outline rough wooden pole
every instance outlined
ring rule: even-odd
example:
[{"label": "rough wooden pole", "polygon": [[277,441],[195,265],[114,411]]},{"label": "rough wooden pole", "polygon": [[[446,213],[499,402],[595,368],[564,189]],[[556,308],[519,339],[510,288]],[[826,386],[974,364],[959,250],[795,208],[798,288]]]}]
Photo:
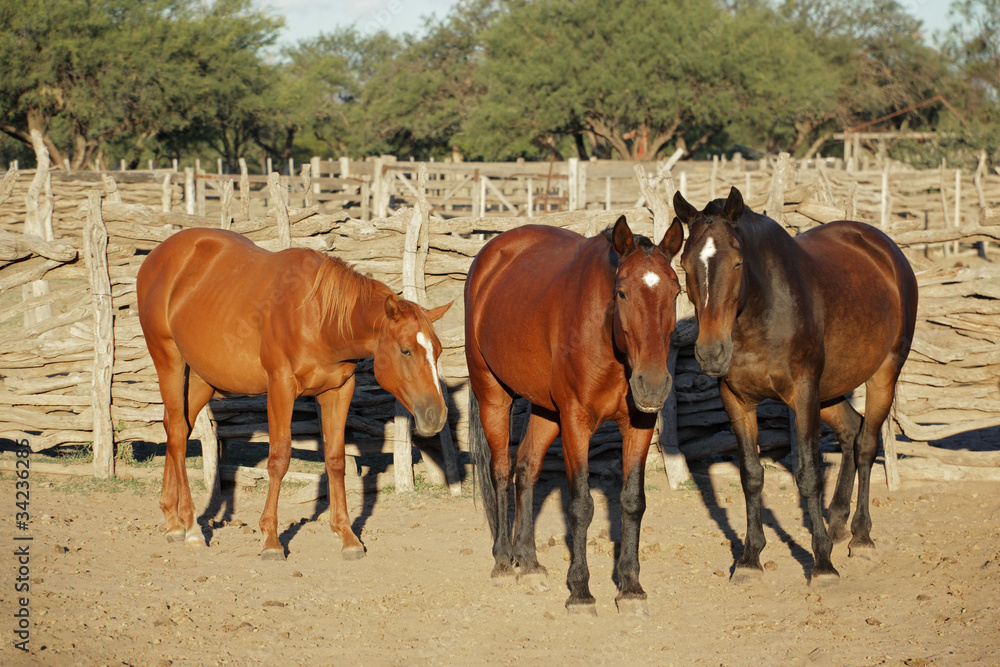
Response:
[{"label": "rough wooden pole", "polygon": [[845,208],[845,220],[857,220],[857,181],[850,181]]},{"label": "rough wooden pole", "polygon": [[304,194],[304,207],[309,208],[313,203],[312,176],[312,164],[303,164],[301,168],[300,178],[302,183]]},{"label": "rough wooden pole", "polygon": [[672,182],[668,173],[666,179],[661,175],[647,176],[642,164],[637,163],[633,167],[634,174],[646,203],[647,207],[653,212],[653,243],[659,243],[665,233],[672,219],[669,204],[660,193],[656,185],[668,179]]},{"label": "rough wooden pole", "polygon": [[93,424],[94,473],[97,478],[114,477],[114,432],[111,411],[111,391],[114,356],[114,336],[111,291],[107,254],[108,236],[101,212],[101,197],[95,190],[89,194],[89,208],[84,238],[84,257],[87,265],[92,297],[94,321],[94,357],[91,401]]},{"label": "rough wooden pole", "polygon": [[896,406],[894,404],[889,415],[883,424],[881,432],[883,443],[885,470],[887,487],[889,491],[897,491],[900,487],[900,479],[897,461],[897,452],[895,432],[895,420]]},{"label": "rough wooden pole", "polygon": [[161,210],[164,212],[170,212],[172,207],[172,193],[171,174],[168,173],[164,175],[162,182],[161,205]]},{"label": "rough wooden pole", "polygon": [[[960,228],[962,223],[961,222],[961,170],[956,169],[954,175],[955,190],[954,211],[954,220],[953,220],[955,228]],[[958,254],[960,247],[959,241],[954,241],[954,251],[956,255]]]},{"label": "rough wooden pole", "polygon": [[227,230],[231,228],[232,221],[231,210],[234,193],[234,182],[231,178],[223,182],[223,187],[221,201],[221,228]]},{"label": "rough wooden pole", "polygon": [[880,200],[880,228],[887,229],[889,222],[889,217],[891,205],[890,201],[889,184],[888,160],[884,164],[881,181]]},{"label": "rough wooden pole", "polygon": [[575,211],[578,207],[578,194],[579,190],[578,186],[579,172],[579,158],[574,157],[570,157],[567,162],[567,168],[568,180],[567,184],[568,194],[568,202],[567,207],[569,211]]},{"label": "rough wooden pole", "polygon": [[282,250],[291,246],[289,217],[284,197],[283,188],[280,183],[280,175],[276,172],[272,171],[268,177],[268,182],[269,190],[276,216],[278,225],[278,235]]},{"label": "rough wooden pole", "polygon": [[[34,236],[51,243],[54,239],[52,223],[53,199],[51,193],[50,158],[40,131],[36,129],[31,131],[31,138],[37,161],[37,170],[25,197],[26,211],[24,234]],[[24,313],[25,326],[31,326],[52,317],[52,304],[43,304]],[[48,280],[35,280],[22,286],[22,296],[24,300],[50,293]],[[9,185],[13,188],[13,180]]]},{"label": "rough wooden pole", "polygon": [[186,167],[184,171],[185,176],[184,197],[186,206],[185,210],[188,215],[194,215],[196,202],[194,170],[192,167]]},{"label": "rough wooden pole", "polygon": [[[670,393],[660,413],[659,442],[662,461],[671,490],[677,490],[692,477],[687,465],[685,456],[680,452],[679,447],[677,416],[677,400],[676,387],[672,386]],[[680,344],[672,344],[668,359],[668,372],[674,379]]]},{"label": "rough wooden pole", "polygon": [[765,204],[764,213],[780,224],[784,224],[783,210],[785,189],[794,174],[794,168],[790,161],[790,154],[783,152],[779,154],[777,163],[773,171],[767,199]]},{"label": "rough wooden pole", "polygon": [[319,195],[321,192],[321,187],[318,180],[321,176],[321,159],[317,156],[313,156],[310,161],[311,170],[310,171],[312,182],[311,190],[313,195]]},{"label": "rough wooden pole", "polygon": [[206,405],[201,411],[196,418],[191,437],[200,441],[202,450],[204,482],[206,488],[210,493],[210,498],[217,498],[221,492],[221,477],[219,473],[219,441],[213,423],[213,417],[210,406]]},{"label": "rough wooden pole", "polygon": [[248,220],[250,213],[250,198],[248,168],[245,158],[239,158],[240,174],[241,172],[240,183],[240,220]]}]

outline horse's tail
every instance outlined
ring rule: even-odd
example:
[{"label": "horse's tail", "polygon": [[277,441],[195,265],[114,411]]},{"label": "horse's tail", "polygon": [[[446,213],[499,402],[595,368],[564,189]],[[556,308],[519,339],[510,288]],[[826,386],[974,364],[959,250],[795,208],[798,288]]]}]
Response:
[{"label": "horse's tail", "polygon": [[492,452],[482,427],[479,404],[475,391],[470,386],[469,397],[469,447],[473,465],[474,484],[478,479],[478,486],[492,534],[495,538],[497,530],[497,496],[492,480]]}]

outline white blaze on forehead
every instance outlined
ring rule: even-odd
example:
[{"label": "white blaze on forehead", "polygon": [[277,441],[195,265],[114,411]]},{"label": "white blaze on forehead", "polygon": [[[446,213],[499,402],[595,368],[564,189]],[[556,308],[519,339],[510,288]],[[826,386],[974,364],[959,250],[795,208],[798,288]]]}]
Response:
[{"label": "white blaze on forehead", "polygon": [[416,338],[419,345],[424,348],[426,358],[430,366],[435,386],[440,394],[441,392],[440,383],[437,371],[436,364],[433,354],[433,346],[423,332],[418,332]]},{"label": "white blaze on forehead", "polygon": [[705,276],[705,307],[707,307],[709,299],[709,260],[716,254],[716,247],[713,238],[709,237],[699,255],[700,260],[704,266]]},{"label": "white blaze on forehead", "polygon": [[660,278],[655,272],[649,271],[642,278],[646,285],[651,288],[656,286],[660,282]]}]

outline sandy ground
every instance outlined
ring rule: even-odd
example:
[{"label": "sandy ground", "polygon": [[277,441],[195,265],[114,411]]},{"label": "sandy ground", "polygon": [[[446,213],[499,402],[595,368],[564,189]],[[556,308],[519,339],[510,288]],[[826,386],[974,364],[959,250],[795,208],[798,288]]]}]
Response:
[{"label": "sandy ground", "polygon": [[[284,562],[261,562],[258,520],[264,497],[262,490],[225,487],[225,505],[202,519],[211,546],[198,549],[167,543],[162,535],[157,483],[101,485],[36,474],[31,479],[31,524],[26,532],[15,527],[15,479],[9,471],[0,479],[6,559],[0,584],[3,665],[234,665],[276,660],[295,665],[364,664],[558,664],[757,665],[996,665],[1000,651],[1000,498],[996,484],[904,482],[902,490],[888,494],[880,468],[873,484],[873,536],[879,548],[876,562],[848,558],[846,543],[835,546],[834,562],[843,576],[838,587],[823,589],[809,587],[810,542],[792,477],[782,469],[768,469],[765,494],[766,570],[762,581],[743,588],[728,581],[745,529],[745,511],[734,465],[717,464],[697,471],[692,488],[671,492],[661,471],[649,474],[641,556],[641,580],[648,594],[649,618],[619,615],[614,604],[614,540],[618,539],[617,481],[594,479],[596,510],[588,552],[597,617],[568,616],[564,608],[568,559],[562,489],[555,477],[538,500],[537,536],[541,562],[549,568],[549,590],[535,591],[523,583],[497,588],[491,582],[490,533],[470,494],[456,499],[434,488],[407,495],[369,492],[348,494],[352,518],[369,553],[362,561],[342,561],[339,540],[328,528],[325,502],[281,505],[279,517],[289,558]],[[16,560],[13,537],[30,535],[30,592],[15,593]],[[31,622],[29,654],[13,648],[18,596],[27,595]]]}]

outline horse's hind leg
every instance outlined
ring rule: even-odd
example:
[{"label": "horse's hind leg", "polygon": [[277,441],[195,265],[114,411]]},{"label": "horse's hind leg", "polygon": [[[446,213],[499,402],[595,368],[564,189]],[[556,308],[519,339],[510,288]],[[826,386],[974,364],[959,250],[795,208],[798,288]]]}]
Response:
[{"label": "horse's hind leg", "polygon": [[834,430],[842,450],[842,459],[835,491],[829,506],[829,535],[835,543],[847,538],[846,524],[850,513],[850,502],[854,487],[854,481],[857,469],[856,461],[855,444],[863,419],[846,398],[820,410],[820,417]]},{"label": "horse's hind leg", "polygon": [[876,546],[870,536],[871,522],[869,507],[871,470],[878,451],[878,440],[881,428],[890,411],[895,393],[895,386],[902,364],[891,354],[870,379],[866,383],[865,415],[855,445],[855,454],[858,470],[858,487],[857,504],[851,526],[853,536],[849,544],[849,556],[870,557]]},{"label": "horse's hind leg", "polygon": [[187,369],[178,350],[159,349],[154,357],[161,393],[164,403],[164,425],[167,437],[167,447],[160,503],[166,521],[168,541],[183,541],[192,546],[205,544],[204,534],[195,525],[193,501],[190,492],[185,465],[187,442],[197,415],[214,393],[213,388]]},{"label": "horse's hind leg", "polygon": [[570,613],[587,613],[596,615],[596,602],[589,589],[589,570],[586,557],[587,533],[594,514],[594,502],[590,491],[588,478],[589,468],[588,454],[590,437],[594,434],[595,425],[591,424],[587,415],[582,413],[574,414],[564,410],[560,415],[563,438],[563,453],[569,487],[569,503],[568,510],[570,529],[570,544],[571,558],[567,578],[570,595],[565,605]]},{"label": "horse's hind leg", "polygon": [[295,378],[289,373],[273,373],[269,378],[267,404],[269,439],[268,469],[269,481],[267,496],[259,523],[265,542],[261,556],[262,560],[285,560],[284,548],[278,539],[277,526],[277,512],[281,483],[289,467],[291,454],[291,420],[296,392]]},{"label": "horse's hind leg", "polygon": [[491,577],[495,579],[514,576],[513,551],[509,518],[509,491],[511,483],[510,438],[510,413],[512,398],[495,380],[487,380],[472,388],[479,400],[479,421],[491,455],[489,471],[481,470],[478,474],[490,477],[481,480],[484,503],[494,542],[492,552],[495,562]]},{"label": "horse's hind leg", "polygon": [[534,489],[538,479],[545,453],[559,432],[559,424],[552,415],[533,407],[524,437],[518,448],[515,481],[515,511],[513,553],[520,568],[518,579],[525,578],[534,586],[543,590],[548,588],[545,579],[547,575],[546,569],[538,563],[534,536]]}]

